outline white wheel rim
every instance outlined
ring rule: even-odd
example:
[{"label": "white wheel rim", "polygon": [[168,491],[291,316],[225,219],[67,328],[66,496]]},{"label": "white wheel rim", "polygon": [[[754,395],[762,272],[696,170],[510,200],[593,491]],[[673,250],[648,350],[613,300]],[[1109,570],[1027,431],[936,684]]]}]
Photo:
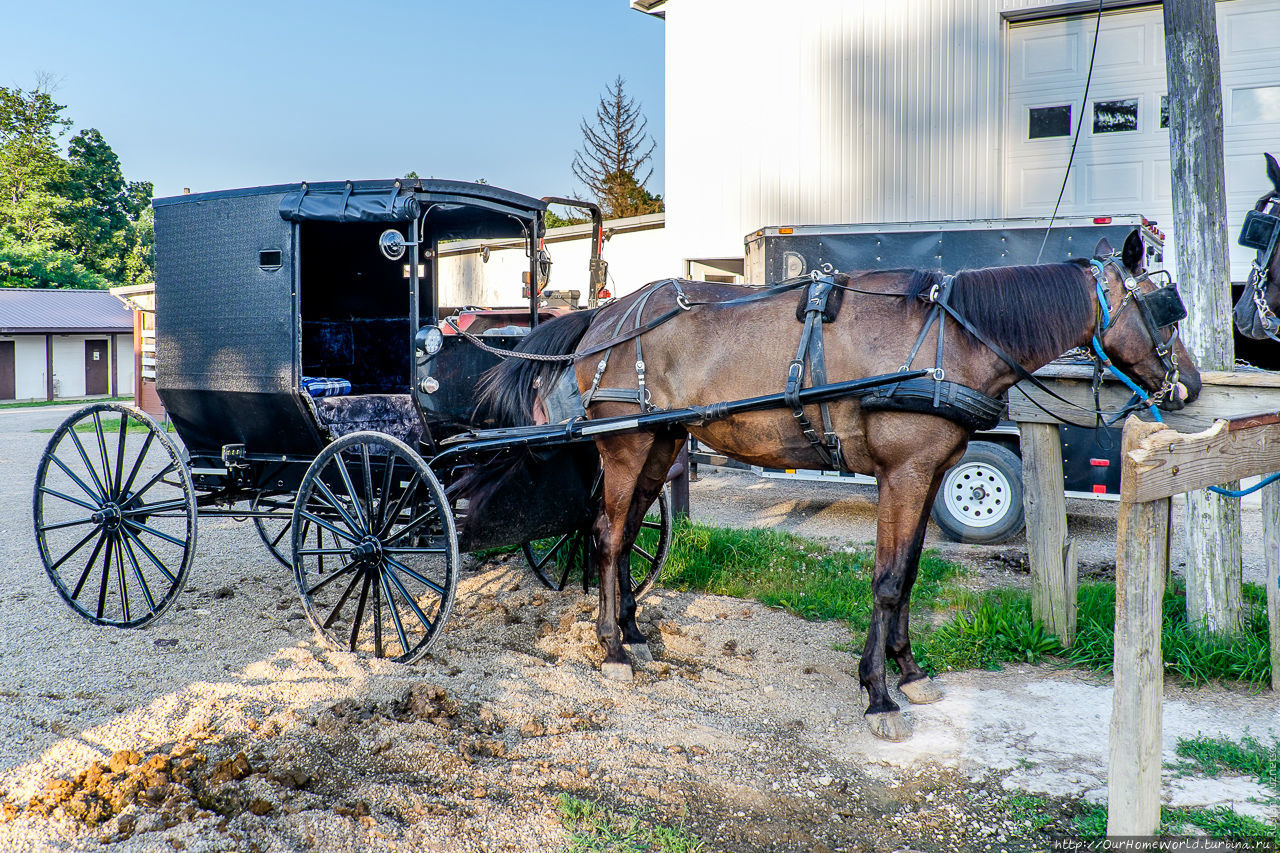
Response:
[{"label": "white wheel rim", "polygon": [[951,470],[945,479],[942,487],[945,506],[951,515],[969,527],[986,528],[1000,523],[1007,515],[1011,507],[1011,489],[1008,479],[999,469],[984,463],[967,463],[958,466]]}]

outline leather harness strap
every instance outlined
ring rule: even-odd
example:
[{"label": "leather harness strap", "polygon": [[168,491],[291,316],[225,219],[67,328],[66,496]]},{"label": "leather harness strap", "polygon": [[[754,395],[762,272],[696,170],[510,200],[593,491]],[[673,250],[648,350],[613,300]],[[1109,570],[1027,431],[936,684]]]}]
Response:
[{"label": "leather harness strap", "polygon": [[789,363],[784,396],[803,434],[817,452],[824,465],[834,470],[843,469],[843,458],[839,438],[834,431],[828,404],[824,402],[818,404],[824,434],[820,436],[803,410],[799,397],[807,366],[811,370],[814,387],[827,384],[823,338],[823,315],[835,284],[834,279],[828,275],[813,280],[809,287],[804,309],[804,324],[795,358]]}]

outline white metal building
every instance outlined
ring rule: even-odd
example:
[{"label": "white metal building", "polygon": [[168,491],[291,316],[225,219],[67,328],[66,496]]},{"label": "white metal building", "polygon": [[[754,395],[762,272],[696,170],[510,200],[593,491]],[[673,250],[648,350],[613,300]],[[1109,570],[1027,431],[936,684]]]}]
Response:
[{"label": "white metal building", "polygon": [[[1085,121],[1060,210],[1060,215],[1144,214],[1170,233],[1172,224],[1162,20],[1159,3],[1106,0],[1087,108],[1079,115],[1093,38],[1095,0],[792,0],[630,0],[635,9],[666,18],[666,232],[673,265],[702,258],[730,270],[742,255],[743,235],[762,226],[1046,216],[1057,198],[1077,122]],[[1217,5],[1223,87],[1229,220],[1234,231],[1266,184],[1262,150],[1280,151],[1280,0],[1220,0]],[[1233,247],[1232,278],[1246,277],[1250,252]]]}]

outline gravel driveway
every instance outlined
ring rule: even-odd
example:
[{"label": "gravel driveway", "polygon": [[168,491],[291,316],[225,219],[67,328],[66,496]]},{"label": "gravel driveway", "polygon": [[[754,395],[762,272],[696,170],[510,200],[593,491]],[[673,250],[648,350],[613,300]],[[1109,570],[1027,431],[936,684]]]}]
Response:
[{"label": "gravel driveway", "polygon": [[[999,806],[1009,789],[1098,800],[1104,792],[1110,685],[1090,675],[1042,667],[947,674],[945,701],[908,710],[917,734],[905,745],[877,742],[863,727],[855,658],[832,647],[850,639],[842,625],[810,623],[750,602],[660,590],[644,602],[639,616],[658,660],[642,666],[633,685],[601,680],[590,599],[540,590],[519,561],[485,563],[465,572],[452,621],[431,657],[411,667],[360,658],[321,647],[304,619],[290,574],[270,557],[249,526],[227,519],[201,520],[197,561],[185,593],[158,623],[144,632],[94,628],[72,614],[49,585],[33,549],[30,512],[32,480],[47,434],[73,407],[0,411],[0,732],[0,850],[264,850],[561,850],[567,839],[551,805],[559,792],[684,823],[715,850],[1035,850],[1044,843]],[[874,493],[862,488],[781,485],[736,473],[708,472],[692,491],[696,517],[713,523],[773,526],[861,543],[873,538]],[[1280,731],[1274,695],[1216,688],[1193,691],[1169,685],[1165,711],[1166,761],[1179,735]],[[1249,779],[1181,780],[1168,773],[1165,793],[1175,803],[1230,805],[1267,815]],[[1113,507],[1077,504],[1071,532],[1089,540],[1085,559],[1110,560]],[[976,564],[1010,565],[1022,544],[983,549],[939,543],[946,553]]]}]

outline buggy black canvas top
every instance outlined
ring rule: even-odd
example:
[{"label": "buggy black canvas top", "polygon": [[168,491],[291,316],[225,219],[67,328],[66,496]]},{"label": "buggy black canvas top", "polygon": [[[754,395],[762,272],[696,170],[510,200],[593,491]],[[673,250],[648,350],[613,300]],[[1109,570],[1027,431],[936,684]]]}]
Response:
[{"label": "buggy black canvas top", "polygon": [[426,212],[425,226],[437,240],[512,237],[522,236],[527,222],[548,206],[543,201],[491,185],[438,179],[398,179],[287,184],[183,195],[156,199],[154,205],[157,209],[171,205],[208,203],[212,201],[245,197],[271,195],[280,196],[279,215],[287,222],[381,223],[405,223]]}]

